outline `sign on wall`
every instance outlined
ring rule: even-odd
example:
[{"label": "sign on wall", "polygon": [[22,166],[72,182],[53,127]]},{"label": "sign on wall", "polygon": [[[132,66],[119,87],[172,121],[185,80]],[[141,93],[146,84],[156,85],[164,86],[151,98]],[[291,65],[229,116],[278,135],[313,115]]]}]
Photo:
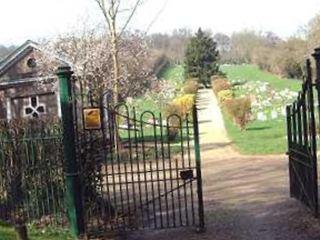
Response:
[{"label": "sign on wall", "polygon": [[85,108],[84,110],[83,108],[84,123],[85,129],[88,130],[97,130],[101,129],[101,120],[100,109],[98,108]]}]

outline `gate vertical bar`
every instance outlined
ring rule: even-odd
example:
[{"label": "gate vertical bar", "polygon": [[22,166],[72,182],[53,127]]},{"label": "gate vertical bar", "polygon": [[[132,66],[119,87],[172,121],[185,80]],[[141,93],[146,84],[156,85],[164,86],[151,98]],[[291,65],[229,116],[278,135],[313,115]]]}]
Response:
[{"label": "gate vertical bar", "polygon": [[198,199],[199,209],[198,207],[199,215],[199,231],[204,231],[205,224],[204,221],[204,208],[203,199],[202,184],[201,163],[200,147],[199,134],[198,117],[196,105],[194,105],[193,108],[193,118],[194,138],[194,145],[196,165],[197,179],[197,189]]},{"label": "gate vertical bar", "polygon": [[[318,120],[320,120],[320,114],[319,116],[320,110],[320,48],[317,48],[312,56],[313,56],[316,62],[316,81],[315,81],[317,93],[318,102],[318,114],[319,118]],[[314,178],[315,178],[314,182],[318,183],[317,163],[317,148],[315,143],[314,152]],[[318,186],[315,186],[314,188],[315,190],[314,195],[316,196],[315,203],[315,215],[318,216],[318,207],[319,209],[318,202]],[[316,129],[314,130],[315,134],[316,134]],[[316,140],[316,135],[315,138]]]},{"label": "gate vertical bar", "polygon": [[289,173],[290,191],[290,196],[293,197],[293,189],[292,178],[293,180],[292,173],[292,169],[290,155],[292,140],[292,133],[291,110],[291,106],[287,106],[286,108],[287,120],[287,135],[288,147],[288,151],[287,153],[289,157],[289,169],[290,169]]},{"label": "gate vertical bar", "polygon": [[73,115],[73,104],[71,90],[71,77],[73,73],[70,67],[59,67],[57,74],[59,78],[59,82],[60,102],[62,117],[63,127],[63,140],[64,164],[64,168],[66,180],[66,187],[65,200],[68,218],[71,229],[73,235],[78,236],[84,232],[84,224],[82,208],[82,204],[80,184],[78,168],[76,160],[75,137]]}]

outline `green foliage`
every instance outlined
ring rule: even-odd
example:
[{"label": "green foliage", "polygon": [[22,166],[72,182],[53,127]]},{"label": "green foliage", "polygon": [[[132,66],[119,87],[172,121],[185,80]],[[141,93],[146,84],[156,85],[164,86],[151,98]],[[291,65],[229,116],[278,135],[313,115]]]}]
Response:
[{"label": "green foliage", "polygon": [[223,90],[227,90],[231,88],[231,85],[229,81],[227,80],[229,79],[223,78],[212,78],[212,87],[215,94],[217,94],[221,91]]},{"label": "green foliage", "polygon": [[199,86],[198,85],[198,79],[194,79],[195,78],[191,79],[188,79],[184,84],[183,88],[183,92],[186,94],[196,94],[198,90]]},{"label": "green foliage", "polygon": [[[58,240],[62,239],[69,240],[74,239],[68,230],[64,229],[49,228],[49,227],[41,229],[38,229],[33,226],[29,226],[28,229],[28,234],[30,238],[30,240]],[[7,225],[0,222],[0,240],[15,240],[17,239],[17,235],[14,229]]]},{"label": "green foliage", "polygon": [[205,86],[209,86],[210,77],[215,74],[219,71],[219,67],[217,62],[218,60],[219,53],[216,48],[216,44],[213,39],[208,33],[204,32],[200,28],[197,33],[195,37],[191,38],[186,51],[185,57],[185,61],[186,75],[193,78],[199,78],[200,82]]},{"label": "green foliage", "polygon": [[222,90],[218,92],[218,99],[219,103],[223,105],[227,100],[231,100],[234,96],[234,94],[232,90],[228,89],[226,90]]}]

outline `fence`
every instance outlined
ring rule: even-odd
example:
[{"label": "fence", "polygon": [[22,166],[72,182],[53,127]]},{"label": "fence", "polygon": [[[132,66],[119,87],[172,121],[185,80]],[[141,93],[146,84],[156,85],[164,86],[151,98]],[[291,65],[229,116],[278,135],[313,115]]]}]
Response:
[{"label": "fence", "polygon": [[0,122],[0,219],[14,225],[32,222],[43,225],[66,225],[66,220],[64,210],[63,198],[65,190],[64,176],[63,171],[63,160],[60,123],[57,121],[43,120],[32,121],[18,120],[13,120],[9,122],[4,121]]}]

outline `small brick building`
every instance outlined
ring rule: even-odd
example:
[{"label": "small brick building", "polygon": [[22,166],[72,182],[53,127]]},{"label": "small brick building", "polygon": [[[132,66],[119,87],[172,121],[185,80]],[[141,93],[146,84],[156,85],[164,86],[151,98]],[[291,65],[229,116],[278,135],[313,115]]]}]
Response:
[{"label": "small brick building", "polygon": [[[43,77],[40,73],[41,66],[41,61],[38,61],[44,53],[42,52],[37,43],[28,40],[4,59],[0,63],[0,119],[31,118],[54,115],[55,116],[60,116],[60,112],[58,88],[58,84],[56,76],[52,75]],[[66,65],[67,63],[57,57],[57,65]]]}]

